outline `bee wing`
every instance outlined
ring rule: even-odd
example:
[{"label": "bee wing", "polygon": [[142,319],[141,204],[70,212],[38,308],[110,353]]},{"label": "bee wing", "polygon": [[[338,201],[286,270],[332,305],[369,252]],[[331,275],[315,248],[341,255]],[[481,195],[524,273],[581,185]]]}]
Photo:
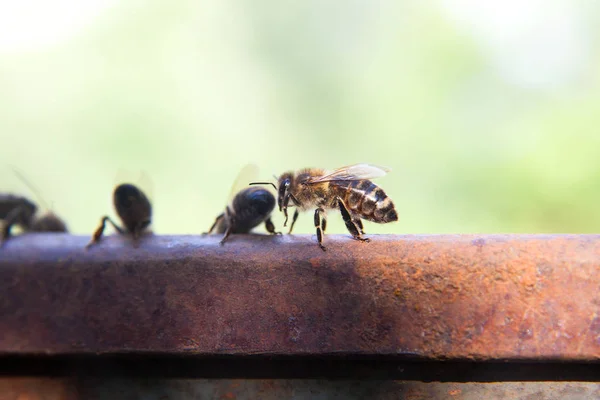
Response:
[{"label": "bee wing", "polygon": [[[45,199],[42,195],[41,192],[36,185],[35,185],[27,178],[23,172],[13,165],[8,165],[12,170],[13,175],[17,178],[19,182],[27,188],[32,193],[34,197],[46,211],[51,211],[51,205],[49,206]],[[18,190],[19,193],[22,190]]]},{"label": "bee wing", "polygon": [[[20,169],[13,165],[8,165],[11,169],[13,174],[20,182],[20,186],[25,185],[33,195],[39,204],[36,204],[40,216],[43,214],[52,214],[56,215],[54,211],[54,201],[47,202],[40,189],[30,181]],[[23,191],[19,189],[14,191],[18,193]]]},{"label": "bee wing", "polygon": [[249,183],[255,181],[259,174],[259,169],[257,165],[253,163],[249,163],[244,166],[239,172],[232,185],[227,199],[227,203],[228,205],[238,192],[248,187]]},{"label": "bee wing", "polygon": [[154,183],[147,171],[143,170],[139,172],[140,174],[138,179],[139,189],[143,191],[146,196],[152,205],[154,198]]},{"label": "bee wing", "polygon": [[363,164],[356,164],[339,168],[333,171],[328,172],[324,175],[312,178],[306,183],[311,184],[330,181],[345,181],[367,179],[372,179],[384,176],[388,172],[392,170],[386,167],[378,166],[371,164],[361,163]]}]

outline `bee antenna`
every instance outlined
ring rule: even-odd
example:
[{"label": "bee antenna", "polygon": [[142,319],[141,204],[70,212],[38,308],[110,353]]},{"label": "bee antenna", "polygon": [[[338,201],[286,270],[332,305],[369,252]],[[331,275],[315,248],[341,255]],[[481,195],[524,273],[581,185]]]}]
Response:
[{"label": "bee antenna", "polygon": [[14,166],[13,165],[9,165],[15,175],[31,190],[38,199],[38,200],[47,210],[51,210],[48,206],[44,199],[41,195],[39,191],[30,181],[26,179],[24,175]]},{"label": "bee antenna", "polygon": [[253,183],[249,183],[249,185],[269,185],[273,186],[277,191],[277,188],[275,184],[271,182],[251,182]]}]

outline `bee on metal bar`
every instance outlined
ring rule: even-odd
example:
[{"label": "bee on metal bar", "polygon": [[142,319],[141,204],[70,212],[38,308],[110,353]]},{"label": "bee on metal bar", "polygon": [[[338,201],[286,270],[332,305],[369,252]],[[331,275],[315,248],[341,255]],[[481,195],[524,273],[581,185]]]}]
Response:
[{"label": "bee on metal bar", "polygon": [[277,186],[279,210],[283,212],[285,217],[284,226],[287,226],[288,216],[287,208],[296,206],[289,232],[290,234],[301,210],[315,209],[314,216],[314,223],[320,248],[324,251],[323,238],[326,227],[326,209],[339,209],[347,229],[355,240],[366,242],[371,240],[363,237],[364,233],[362,219],[378,223],[386,223],[399,220],[392,201],[381,188],[369,180],[384,176],[390,169],[369,164],[356,164],[329,171],[313,168],[304,169],[296,172],[286,172],[279,177]]},{"label": "bee on metal bar", "polygon": [[224,244],[231,234],[245,234],[250,232],[254,228],[264,222],[266,230],[271,234],[281,234],[275,231],[275,227],[271,219],[271,214],[275,206],[275,198],[271,192],[263,187],[250,187],[237,191],[240,184],[246,185],[250,181],[250,177],[256,177],[258,168],[250,163],[242,169],[235,181],[229,196],[231,200],[224,210],[224,212],[217,216],[213,224],[207,234],[214,232],[224,235],[220,243]]},{"label": "bee on metal bar", "polygon": [[86,246],[88,247],[100,241],[106,226],[106,222],[109,222],[119,234],[127,234],[132,235],[133,239],[137,241],[150,225],[152,220],[152,207],[150,202],[144,192],[134,185],[129,183],[125,183],[117,186],[113,193],[113,204],[118,216],[123,223],[123,227],[118,226],[109,216],[102,217],[100,224],[94,233],[91,242]]},{"label": "bee on metal bar", "polygon": [[[0,243],[7,239],[11,236],[11,230],[13,226],[17,225],[25,232],[67,232],[68,230],[64,221],[51,211],[46,212],[42,215],[37,216],[38,207],[32,201],[25,197],[12,194],[0,194],[0,218],[3,222],[0,234]],[[14,172],[21,181],[32,191],[47,210],[49,209],[43,199],[39,192],[23,175],[13,168]]]}]

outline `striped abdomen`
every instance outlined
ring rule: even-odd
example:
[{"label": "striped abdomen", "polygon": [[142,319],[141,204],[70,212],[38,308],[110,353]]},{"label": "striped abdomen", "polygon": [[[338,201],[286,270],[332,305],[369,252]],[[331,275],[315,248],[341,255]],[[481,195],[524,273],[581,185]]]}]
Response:
[{"label": "striped abdomen", "polygon": [[398,217],[394,205],[392,201],[379,186],[368,180],[359,180],[361,181],[340,182],[338,181],[330,183],[340,187],[344,192],[342,198],[351,212],[358,215],[362,218],[373,222],[382,223],[397,221]]}]

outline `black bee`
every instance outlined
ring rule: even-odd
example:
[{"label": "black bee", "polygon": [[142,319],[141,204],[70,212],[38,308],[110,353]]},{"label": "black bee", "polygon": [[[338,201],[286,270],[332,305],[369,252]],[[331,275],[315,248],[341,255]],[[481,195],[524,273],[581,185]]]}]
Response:
[{"label": "black bee", "polygon": [[[37,205],[25,197],[12,194],[0,194],[0,219],[3,223],[0,233],[0,243],[10,237],[12,227],[16,225],[20,227],[25,232],[68,232],[65,222],[50,210],[41,216],[36,215],[38,209]],[[17,170],[13,166],[13,171],[16,175],[38,198],[45,205],[44,201],[36,188]]]},{"label": "black bee", "polygon": [[0,218],[3,222],[2,229],[0,233],[0,242],[6,240],[11,234],[11,230],[14,225],[19,225],[24,232],[67,232],[66,224],[53,212],[49,212],[36,218],[37,206],[27,198],[20,196],[9,194],[0,194]]},{"label": "black bee", "polygon": [[[275,198],[270,191],[262,187],[249,187],[237,192],[229,204],[226,206],[225,211],[218,216],[208,232],[209,234],[214,232],[225,235],[220,243],[223,244],[232,233],[248,233],[254,228],[264,222],[267,231],[272,234],[281,234],[277,232],[271,219],[271,214],[275,206]],[[233,186],[234,189],[243,181],[250,182],[244,178],[257,175],[257,168],[253,165],[247,165],[239,174]],[[231,193],[236,193],[233,189]]]},{"label": "black bee", "polygon": [[88,246],[98,242],[103,234],[107,220],[121,234],[129,234],[133,236],[134,240],[138,239],[151,223],[152,217],[152,206],[146,195],[138,188],[132,184],[125,183],[117,186],[114,191],[113,196],[113,203],[116,211],[125,228],[120,227],[108,216],[104,216],[101,220],[100,225],[94,233],[91,241]]}]

